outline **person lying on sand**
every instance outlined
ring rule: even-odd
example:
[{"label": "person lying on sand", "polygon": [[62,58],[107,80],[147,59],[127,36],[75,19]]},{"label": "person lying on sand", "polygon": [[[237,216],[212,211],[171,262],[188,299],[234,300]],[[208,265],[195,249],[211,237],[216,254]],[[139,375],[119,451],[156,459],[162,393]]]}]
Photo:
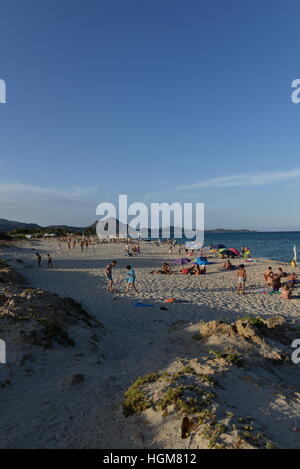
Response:
[{"label": "person lying on sand", "polygon": [[222,268],[228,270],[234,269],[232,268],[234,267],[231,263],[229,259],[227,259],[223,265]]},{"label": "person lying on sand", "polygon": [[161,268],[162,269],[160,269],[156,271],[152,271],[149,273],[154,274],[173,274],[173,273],[168,263],[164,263]]},{"label": "person lying on sand", "polygon": [[193,275],[195,272],[195,266],[191,266],[193,267],[185,267],[180,270],[179,273],[185,275],[189,275],[187,274]]},{"label": "person lying on sand", "polygon": [[107,265],[104,272],[106,277],[108,281],[107,289],[110,293],[112,290],[113,284],[112,271],[113,267],[118,263],[116,261],[112,261],[111,263]]},{"label": "person lying on sand", "polygon": [[205,272],[202,272],[199,265],[195,265],[194,267],[190,268],[189,273],[191,275],[200,275]]},{"label": "person lying on sand", "polygon": [[204,266],[194,265],[196,266],[189,267],[185,267],[180,270],[179,273],[187,275],[201,275],[206,274],[206,267]]},{"label": "person lying on sand", "polygon": [[282,288],[281,292],[282,290],[281,297],[284,299],[289,300],[291,297],[291,290],[287,284],[285,284]]},{"label": "person lying on sand", "polygon": [[267,284],[268,285],[272,285],[272,280],[273,274],[272,269],[270,266],[264,273],[264,278]]},{"label": "person lying on sand", "polygon": [[288,279],[286,284],[291,288],[295,285],[297,277],[297,276],[293,271],[292,273],[288,275],[287,279]]},{"label": "person lying on sand", "polygon": [[201,266],[197,265],[198,266],[194,266],[197,268],[196,275],[201,275],[206,274],[207,270],[206,271],[206,266],[204,265]]},{"label": "person lying on sand", "polygon": [[243,263],[239,267],[237,274],[238,279],[237,284],[238,293],[240,294],[240,293],[244,294],[245,292],[245,285],[247,277],[246,271]]},{"label": "person lying on sand", "polygon": [[280,278],[286,277],[287,275],[287,273],[283,271],[283,270],[282,268],[278,268],[278,274]]}]

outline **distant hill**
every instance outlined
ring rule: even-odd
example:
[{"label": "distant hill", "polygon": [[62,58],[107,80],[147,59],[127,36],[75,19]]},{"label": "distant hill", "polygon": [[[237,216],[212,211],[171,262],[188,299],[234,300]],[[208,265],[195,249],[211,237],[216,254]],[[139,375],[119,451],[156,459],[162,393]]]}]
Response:
[{"label": "distant hill", "polygon": [[0,231],[6,232],[18,229],[18,230],[25,229],[35,229],[40,228],[40,226],[36,224],[30,223],[24,223],[15,221],[11,221],[1,218],[0,219]]},{"label": "distant hill", "polygon": [[[5,233],[18,230],[20,232],[23,230],[27,232],[33,231],[47,232],[49,233],[54,232],[60,232],[69,233],[67,232],[80,233],[84,232],[91,234],[96,234],[96,226],[98,222],[95,222],[87,227],[77,227],[65,225],[52,225],[44,227],[33,223],[24,223],[15,221],[11,221],[1,218],[0,221],[0,232]],[[241,233],[250,232],[254,232],[254,230],[248,230],[244,229],[236,230],[225,229],[219,228],[220,229],[204,230],[208,233],[243,232]],[[169,237],[168,232],[170,228],[170,237],[173,237],[175,229],[172,225],[169,229],[163,228],[158,231],[157,236],[162,238]],[[116,221],[116,232],[122,231],[123,233],[127,231],[128,226],[121,224],[117,218]],[[150,231],[142,227],[140,234],[142,238],[150,237]],[[103,231],[107,231],[108,223],[112,221],[112,219],[105,220],[100,222]]]},{"label": "distant hill", "polygon": [[245,233],[256,232],[256,230],[238,229],[227,229],[217,228],[219,229],[205,230],[208,233],[234,233],[232,232],[241,233]]}]

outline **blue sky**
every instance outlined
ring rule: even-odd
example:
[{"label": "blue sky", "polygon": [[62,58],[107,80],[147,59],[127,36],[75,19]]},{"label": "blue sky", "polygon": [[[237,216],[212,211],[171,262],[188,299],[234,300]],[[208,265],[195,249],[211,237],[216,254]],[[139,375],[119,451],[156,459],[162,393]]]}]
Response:
[{"label": "blue sky", "polygon": [[204,202],[206,207],[206,228],[299,229],[300,177],[299,140],[300,106],[291,102],[291,82],[300,76],[298,47],[300,4],[295,0],[206,0],[96,0],[2,0],[0,7],[1,20],[0,39],[0,78],[6,81],[8,102],[0,105],[0,217],[43,224],[66,223],[80,226],[92,223],[96,218],[96,205],[101,202],[114,202],[118,194],[127,194],[131,202]]}]

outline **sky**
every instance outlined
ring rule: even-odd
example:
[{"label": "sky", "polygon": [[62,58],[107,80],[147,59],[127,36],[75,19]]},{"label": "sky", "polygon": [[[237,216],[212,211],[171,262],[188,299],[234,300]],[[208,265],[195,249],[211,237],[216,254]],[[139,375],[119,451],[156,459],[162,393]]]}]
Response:
[{"label": "sky", "polygon": [[100,202],[116,202],[119,194],[127,194],[130,202],[201,202],[205,204],[205,225],[207,229],[219,228],[271,230],[300,230],[300,155],[299,139],[300,105],[291,101],[291,81],[300,78],[298,45],[300,16],[300,2],[295,0],[148,0],[2,0],[0,7],[0,78],[6,82],[6,103],[0,103],[0,218],[47,225],[52,224],[89,225],[97,219],[96,208]]}]

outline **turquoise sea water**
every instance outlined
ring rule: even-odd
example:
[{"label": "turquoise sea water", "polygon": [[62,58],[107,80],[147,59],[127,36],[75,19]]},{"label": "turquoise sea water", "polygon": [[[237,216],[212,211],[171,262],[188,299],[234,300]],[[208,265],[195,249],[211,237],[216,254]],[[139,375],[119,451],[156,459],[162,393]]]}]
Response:
[{"label": "turquoise sea water", "polygon": [[252,232],[246,233],[239,232],[231,233],[227,233],[205,233],[204,245],[207,246],[214,244],[222,243],[228,247],[233,247],[239,249],[244,245],[250,248],[253,257],[261,257],[286,262],[290,262],[293,257],[293,247],[296,245],[300,260],[300,232]]}]

